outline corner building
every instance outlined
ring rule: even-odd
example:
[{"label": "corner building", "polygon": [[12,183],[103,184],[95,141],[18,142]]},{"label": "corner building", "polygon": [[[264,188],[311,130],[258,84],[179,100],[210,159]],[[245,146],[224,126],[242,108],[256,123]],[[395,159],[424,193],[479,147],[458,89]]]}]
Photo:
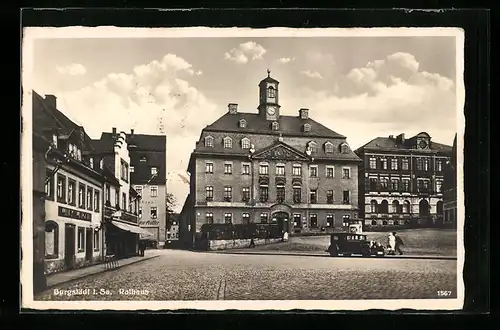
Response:
[{"label": "corner building", "polygon": [[333,131],[310,118],[308,109],[300,109],[297,117],[280,115],[279,92],[279,82],[271,77],[268,71],[268,77],[260,81],[258,113],[242,113],[238,111],[238,104],[228,104],[228,112],[203,130],[189,161],[190,191],[181,215],[181,221],[188,222],[192,236],[204,223],[275,223],[282,230],[293,233],[341,228],[343,224],[358,217],[358,165],[361,161],[349,147],[345,137]]},{"label": "corner building", "polygon": [[451,147],[431,140],[431,136],[427,132],[422,132],[406,140],[404,133],[397,136],[379,137],[374,139],[356,150],[357,155],[364,160],[359,170],[360,178],[360,208],[365,228],[388,227],[436,226],[443,225],[443,186],[445,166],[451,154]]}]

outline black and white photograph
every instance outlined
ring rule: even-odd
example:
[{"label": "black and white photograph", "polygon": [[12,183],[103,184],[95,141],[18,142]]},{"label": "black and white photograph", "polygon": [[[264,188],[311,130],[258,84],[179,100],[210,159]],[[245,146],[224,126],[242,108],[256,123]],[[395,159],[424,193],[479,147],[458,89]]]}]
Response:
[{"label": "black and white photograph", "polygon": [[22,80],[23,87],[21,178],[22,202],[21,264],[22,306],[38,310],[164,310],[187,309],[216,310],[287,310],[296,309],[339,310],[398,309],[455,310],[463,307],[464,222],[463,153],[465,122],[463,31],[456,28],[341,28],[307,29],[194,28],[45,27],[24,29]]}]

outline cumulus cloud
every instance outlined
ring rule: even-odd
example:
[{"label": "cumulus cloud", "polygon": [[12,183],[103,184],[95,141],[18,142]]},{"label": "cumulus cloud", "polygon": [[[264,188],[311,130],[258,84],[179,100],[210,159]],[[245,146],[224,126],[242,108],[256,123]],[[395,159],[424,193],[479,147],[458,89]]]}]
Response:
[{"label": "cumulus cloud", "polygon": [[129,73],[113,73],[80,90],[64,93],[58,92],[58,107],[72,119],[84,126],[90,136],[97,139],[103,131],[110,132],[113,126],[120,130],[128,131],[133,128],[137,134],[167,134],[167,161],[169,188],[179,202],[181,208],[189,187],[184,180],[189,156],[203,127],[220,116],[215,105],[186,79],[193,75],[200,75],[202,72],[193,68],[191,64],[176,55],[167,54],[162,59],[134,67]]},{"label": "cumulus cloud", "polygon": [[317,79],[323,79],[322,75],[319,72],[315,71],[307,70],[303,70],[305,71],[301,71],[301,75],[302,74],[310,78]]},{"label": "cumulus cloud", "polygon": [[441,143],[450,144],[456,131],[456,94],[454,81],[441,75],[420,70],[420,65],[413,55],[406,53],[394,53],[383,59],[370,62],[366,66],[352,69],[334,86],[329,90],[319,92],[308,89],[296,96],[302,105],[308,105],[311,110],[311,116],[331,128],[348,137],[348,141],[356,147],[361,145],[378,136],[387,136],[393,134],[404,133],[408,135],[415,134],[421,131],[428,131],[435,140]]},{"label": "cumulus cloud", "polygon": [[255,60],[262,59],[264,54],[267,52],[262,46],[252,41],[241,44],[237,47],[230,50],[224,54],[224,59],[234,61],[241,64],[245,64],[251,60]]},{"label": "cumulus cloud", "polygon": [[69,75],[73,76],[80,75],[84,75],[86,72],[86,68],[82,65],[77,63],[73,63],[65,66],[57,66],[56,69],[60,74],[65,75]]},{"label": "cumulus cloud", "polygon": [[295,58],[285,57],[284,58],[280,58],[279,57],[278,62],[282,64],[286,64],[290,63],[290,62],[295,60]]}]

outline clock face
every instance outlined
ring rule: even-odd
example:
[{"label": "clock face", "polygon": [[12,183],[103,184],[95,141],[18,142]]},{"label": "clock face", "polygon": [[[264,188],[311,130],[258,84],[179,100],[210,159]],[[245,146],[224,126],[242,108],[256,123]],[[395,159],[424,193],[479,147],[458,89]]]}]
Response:
[{"label": "clock face", "polygon": [[276,112],[276,107],[272,106],[269,106],[267,109],[267,113],[270,115],[274,115]]},{"label": "clock face", "polygon": [[419,143],[420,148],[423,149],[427,147],[427,142],[425,140],[421,140]]}]

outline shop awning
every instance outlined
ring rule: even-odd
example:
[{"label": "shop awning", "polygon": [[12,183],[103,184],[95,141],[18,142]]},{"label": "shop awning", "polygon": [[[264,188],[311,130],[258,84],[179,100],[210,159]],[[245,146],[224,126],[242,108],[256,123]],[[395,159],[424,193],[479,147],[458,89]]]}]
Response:
[{"label": "shop awning", "polygon": [[116,221],[112,221],[111,223],[115,226],[125,231],[127,231],[138,234],[141,234],[141,236],[145,235],[147,236],[151,235],[151,233],[137,226],[135,226],[131,225]]}]

